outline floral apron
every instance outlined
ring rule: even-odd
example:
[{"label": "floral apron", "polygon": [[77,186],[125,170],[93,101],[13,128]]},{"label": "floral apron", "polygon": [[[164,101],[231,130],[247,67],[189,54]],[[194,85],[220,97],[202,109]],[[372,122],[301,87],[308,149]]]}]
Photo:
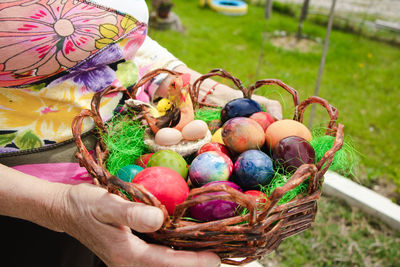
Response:
[{"label": "floral apron", "polygon": [[[31,163],[41,163],[41,165],[24,165],[15,168],[43,179],[73,184],[90,180],[84,175],[85,171],[76,164],[59,165],[55,162],[69,162],[74,160],[71,124],[74,117],[83,109],[89,108],[93,94],[111,85],[130,87],[137,81],[138,75],[137,67],[133,61],[136,52],[146,38],[147,26],[128,15],[81,0],[24,0],[20,1],[2,0],[0,4],[0,162],[9,166]],[[106,97],[101,105],[100,112],[104,120],[110,119],[121,98],[120,94]],[[71,171],[63,174],[59,179],[48,176],[61,168],[67,168]],[[84,123],[83,132],[88,132],[94,126],[90,120]],[[60,156],[60,151],[65,151],[66,157]],[[71,181],[67,176],[74,177]]]}]

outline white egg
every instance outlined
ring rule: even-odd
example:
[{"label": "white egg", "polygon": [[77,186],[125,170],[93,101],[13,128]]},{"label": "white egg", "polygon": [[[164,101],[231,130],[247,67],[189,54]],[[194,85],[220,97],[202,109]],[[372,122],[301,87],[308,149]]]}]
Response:
[{"label": "white egg", "polygon": [[159,145],[167,146],[170,145],[175,145],[179,143],[182,139],[182,134],[179,130],[172,128],[162,128],[156,133],[155,138],[155,142]]},{"label": "white egg", "polygon": [[187,124],[182,130],[182,135],[185,140],[195,141],[204,138],[206,135],[208,130],[208,126],[207,125],[204,121],[200,120],[194,120]]}]

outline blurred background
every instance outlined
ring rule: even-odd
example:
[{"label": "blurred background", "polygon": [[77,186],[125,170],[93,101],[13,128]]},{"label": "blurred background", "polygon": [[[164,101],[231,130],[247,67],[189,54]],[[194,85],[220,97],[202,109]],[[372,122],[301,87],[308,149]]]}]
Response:
[{"label": "blurred background", "polygon": [[[246,9],[239,5],[236,11],[219,10],[212,2],[232,6],[232,1],[185,0],[161,1],[147,2],[152,11],[149,35],[190,67],[204,74],[215,68],[222,68],[249,85],[260,79],[273,78],[279,79],[297,90],[302,101],[316,93],[339,110],[339,122],[345,125],[345,135],[357,151],[358,160],[355,170],[341,174],[358,183],[373,190],[399,204],[400,200],[400,88],[400,0],[245,0]],[[337,199],[323,195],[319,203],[319,210],[315,222],[311,228],[282,242],[277,250],[259,261],[265,266],[400,266],[400,230],[390,228],[376,218],[365,214]],[[261,87],[256,93],[280,101],[286,118],[293,117],[293,103],[290,96],[279,87]],[[309,124],[312,116],[312,127],[325,127],[328,122],[327,112],[317,107],[314,114],[308,110],[305,115],[305,125]],[[332,28],[329,34],[329,44],[325,44],[330,16]],[[335,2],[334,14],[331,6]]]}]

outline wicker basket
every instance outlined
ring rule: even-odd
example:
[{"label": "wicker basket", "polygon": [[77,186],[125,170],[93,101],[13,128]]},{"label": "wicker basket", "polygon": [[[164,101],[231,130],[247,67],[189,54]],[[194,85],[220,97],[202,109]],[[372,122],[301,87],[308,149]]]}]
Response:
[{"label": "wicker basket", "polygon": [[[214,76],[218,76],[229,79],[243,92],[244,96],[249,98],[256,89],[264,85],[276,84],[292,94],[295,108],[294,120],[302,122],[305,109],[312,103],[320,104],[327,110],[330,120],[326,134],[335,136],[334,144],[317,164],[302,164],[284,186],[280,187],[275,190],[261,209],[252,198],[225,185],[221,185],[192,189],[185,202],[176,207],[174,215],[170,217],[165,208],[157,199],[142,186],[125,182],[110,174],[104,167],[109,152],[100,136],[93,157],[83,143],[81,137],[83,119],[90,116],[101,131],[107,131],[100,116],[99,109],[100,101],[104,95],[117,92],[122,92],[133,98],[138,88],[160,73],[178,74],[175,72],[163,69],[159,69],[144,76],[136,85],[130,94],[125,88],[109,87],[103,91],[95,94],[92,100],[91,110],[84,110],[73,120],[72,129],[78,150],[77,157],[81,165],[85,167],[93,178],[95,184],[107,188],[109,192],[115,193],[125,198],[120,189],[144,203],[158,207],[163,210],[165,219],[162,228],[154,233],[145,234],[144,238],[148,241],[172,247],[176,249],[200,251],[212,251],[219,255],[223,263],[237,265],[247,263],[257,259],[277,248],[283,239],[308,229],[315,218],[317,210],[317,201],[321,194],[321,188],[323,181],[323,176],[332,162],[335,152],[341,148],[343,141],[343,125],[336,123],[338,111],[324,99],[317,97],[311,97],[300,103],[297,91],[278,80],[272,79],[260,80],[246,90],[238,79],[221,69],[215,69],[199,78],[191,89],[191,96],[195,107],[206,105],[198,102],[198,93],[202,82],[207,78]],[[248,209],[249,214],[208,222],[201,223],[190,221],[184,219],[185,211],[190,207],[202,202],[216,199],[221,199],[233,201]],[[310,177],[307,194],[298,196],[290,202],[280,205],[276,205],[284,194],[302,183]],[[205,195],[206,193],[224,191],[228,194],[218,195]],[[237,261],[233,258],[242,258]]]}]

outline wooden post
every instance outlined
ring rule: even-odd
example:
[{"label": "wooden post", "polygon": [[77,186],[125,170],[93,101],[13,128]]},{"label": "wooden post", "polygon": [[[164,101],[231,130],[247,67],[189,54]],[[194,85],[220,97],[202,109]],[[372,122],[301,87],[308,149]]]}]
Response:
[{"label": "wooden post", "polygon": [[[321,59],[320,64],[314,95],[318,96],[323,72],[325,64],[326,56],[328,51],[329,41],[331,31],[333,22],[334,13],[336,2],[336,0],[332,0],[332,4],[330,9],[329,18],[326,34],[324,41],[323,51]],[[310,129],[312,126],[312,122],[315,115],[315,104],[312,104],[310,115],[309,126]]]},{"label": "wooden post", "polygon": [[[257,80],[262,63],[264,55],[264,50],[265,44],[267,37],[267,22],[265,22],[264,30],[262,34],[262,40],[260,53],[259,58],[256,69],[256,73],[255,74]],[[264,14],[266,21],[271,17],[272,12],[272,8],[273,0],[267,0],[265,6],[265,12]]]},{"label": "wooden post", "polygon": [[303,37],[302,36],[303,23],[306,18],[308,13],[309,5],[310,0],[304,0],[303,5],[302,7],[300,16],[298,26],[297,36],[297,40],[299,40]]}]

